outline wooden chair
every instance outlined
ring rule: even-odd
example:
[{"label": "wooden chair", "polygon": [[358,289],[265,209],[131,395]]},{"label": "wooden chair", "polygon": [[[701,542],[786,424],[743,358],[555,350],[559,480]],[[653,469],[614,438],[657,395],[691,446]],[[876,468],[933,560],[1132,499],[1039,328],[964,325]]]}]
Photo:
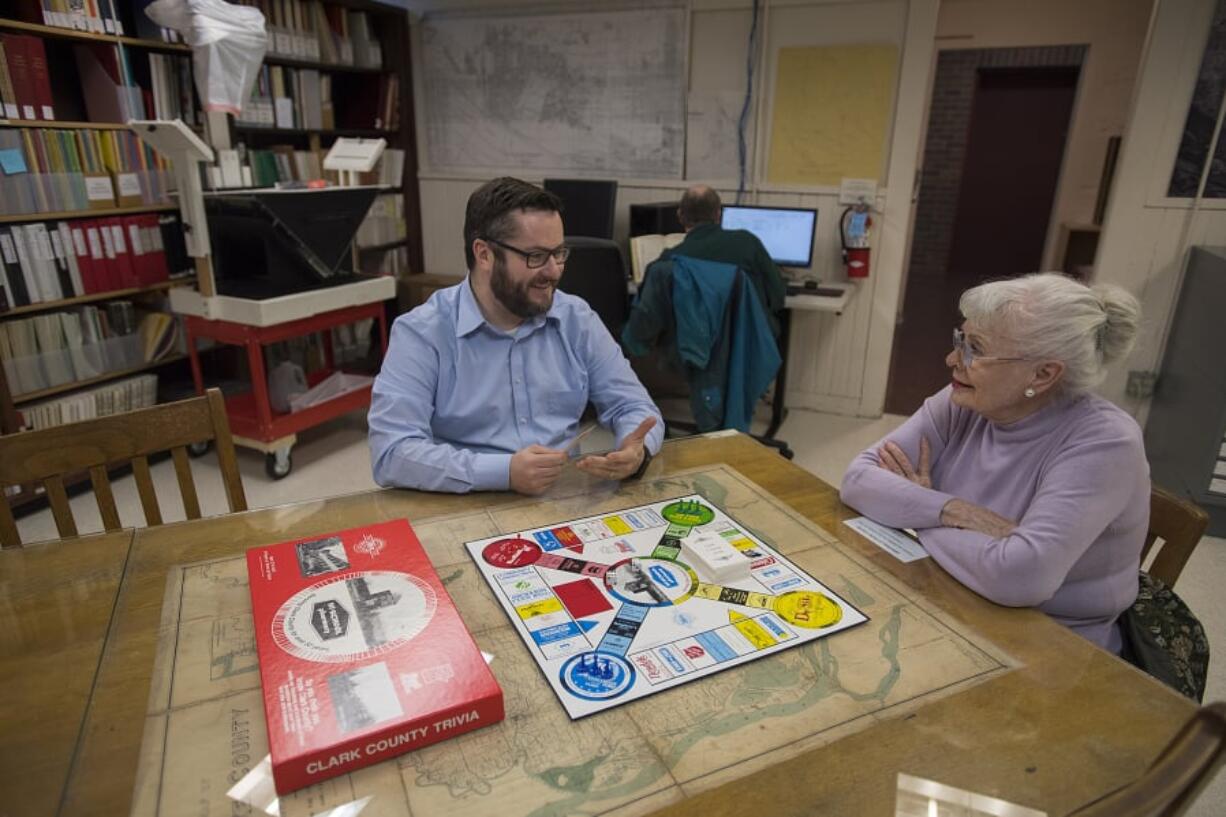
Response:
[{"label": "wooden chair", "polygon": [[[231,513],[246,510],[247,506],[221,392],[214,387],[203,396],[111,416],[46,429],[0,436],[0,486],[40,482],[45,488],[60,537],[78,536],[64,484],[64,476],[88,471],[105,528],[110,531],[122,528],[108,475],[108,467],[130,462],[148,526],[163,523],[150,472],[148,455],[170,450],[187,518],[201,518],[200,506],[188,459],[187,446],[214,441]],[[22,544],[7,497],[0,504],[0,545],[13,548]]]},{"label": "wooden chair", "polygon": [[1070,813],[1067,817],[1174,817],[1185,813],[1201,791],[1213,778],[1226,759],[1226,702],[1216,702],[1201,708],[1185,725],[1138,780]]},{"label": "wooden chair", "polygon": [[1148,533],[1141,557],[1143,563],[1158,538],[1164,542],[1147,573],[1161,580],[1167,587],[1173,588],[1184,567],[1208,526],[1208,514],[1196,505],[1156,485],[1152,485],[1151,496],[1151,513]]}]

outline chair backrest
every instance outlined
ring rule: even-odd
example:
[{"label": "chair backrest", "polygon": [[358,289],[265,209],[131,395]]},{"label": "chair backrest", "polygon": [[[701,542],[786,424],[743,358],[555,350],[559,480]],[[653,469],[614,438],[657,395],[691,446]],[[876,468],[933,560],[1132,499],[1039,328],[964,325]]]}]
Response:
[{"label": "chair backrest", "polygon": [[1213,778],[1226,759],[1226,702],[1216,702],[1201,708],[1183,727],[1139,779],[1105,796],[1070,813],[1067,817],[1175,817],[1185,813],[1201,791]]},{"label": "chair backrest", "polygon": [[597,314],[613,336],[618,338],[630,312],[625,259],[619,244],[611,240],[578,236],[567,236],[566,243],[572,249],[558,285],[560,290],[584,299]]},{"label": "chair backrest", "polygon": [[[202,516],[188,457],[187,446],[214,441],[231,513],[248,509],[221,392],[213,387],[203,396],[125,413],[45,429],[0,436],[0,486],[41,483],[45,489],[60,537],[78,536],[63,478],[88,471],[106,531],[117,530],[122,527],[108,475],[108,468],[130,462],[148,526],[163,524],[149,469],[148,455],[170,450],[187,518],[196,519]],[[11,548],[22,544],[7,497],[0,504],[0,545]]]},{"label": "chair backrest", "polygon": [[563,203],[563,221],[567,235],[613,239],[618,184],[615,180],[569,179],[543,179],[543,188],[559,197]]},{"label": "chair backrest", "polygon": [[1142,553],[1143,563],[1158,538],[1162,538],[1163,544],[1147,572],[1172,588],[1208,525],[1208,514],[1197,505],[1153,484],[1151,492],[1151,511],[1149,529]]}]

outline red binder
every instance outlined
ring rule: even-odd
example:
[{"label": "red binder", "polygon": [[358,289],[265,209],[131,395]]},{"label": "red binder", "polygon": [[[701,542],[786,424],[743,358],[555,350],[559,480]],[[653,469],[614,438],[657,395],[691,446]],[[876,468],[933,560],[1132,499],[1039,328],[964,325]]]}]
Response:
[{"label": "red binder", "polygon": [[55,119],[55,115],[45,48],[41,38],[33,36],[25,36],[26,53],[36,106],[36,112],[39,119],[51,121]]},{"label": "red binder", "polygon": [[25,37],[21,35],[7,34],[0,34],[0,41],[3,39],[9,72],[21,118],[30,120],[37,119],[37,97],[33,85],[25,43]]}]

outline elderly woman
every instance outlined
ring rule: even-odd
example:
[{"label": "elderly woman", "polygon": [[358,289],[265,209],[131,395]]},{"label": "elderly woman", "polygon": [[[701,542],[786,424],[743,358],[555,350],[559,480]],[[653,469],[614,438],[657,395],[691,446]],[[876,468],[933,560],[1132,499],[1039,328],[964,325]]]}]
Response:
[{"label": "elderly woman", "polygon": [[946,359],[952,380],[894,432],[855,459],[844,476],[842,500],[883,525],[916,529],[925,548],[945,570],[971,589],[1002,606],[1035,606],[1096,644],[1119,654],[1123,643],[1116,619],[1137,597],[1140,553],[1148,526],[1150,484],[1140,428],[1128,414],[1088,391],[1103,379],[1106,366],[1128,354],[1139,323],[1139,305],[1134,297],[1114,286],[1087,287],[1062,275],[1046,273],[987,283],[964,292],[959,303],[965,322],[954,331],[953,350]]}]

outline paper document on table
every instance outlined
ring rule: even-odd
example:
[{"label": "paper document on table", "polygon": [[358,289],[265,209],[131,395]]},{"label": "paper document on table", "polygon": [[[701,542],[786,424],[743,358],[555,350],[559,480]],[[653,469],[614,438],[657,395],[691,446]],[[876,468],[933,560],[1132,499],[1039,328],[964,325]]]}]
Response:
[{"label": "paper document on table", "polygon": [[929,556],[920,543],[900,530],[884,526],[865,517],[857,517],[849,520],[844,520],[844,524],[856,531],[902,562],[910,562]]}]

